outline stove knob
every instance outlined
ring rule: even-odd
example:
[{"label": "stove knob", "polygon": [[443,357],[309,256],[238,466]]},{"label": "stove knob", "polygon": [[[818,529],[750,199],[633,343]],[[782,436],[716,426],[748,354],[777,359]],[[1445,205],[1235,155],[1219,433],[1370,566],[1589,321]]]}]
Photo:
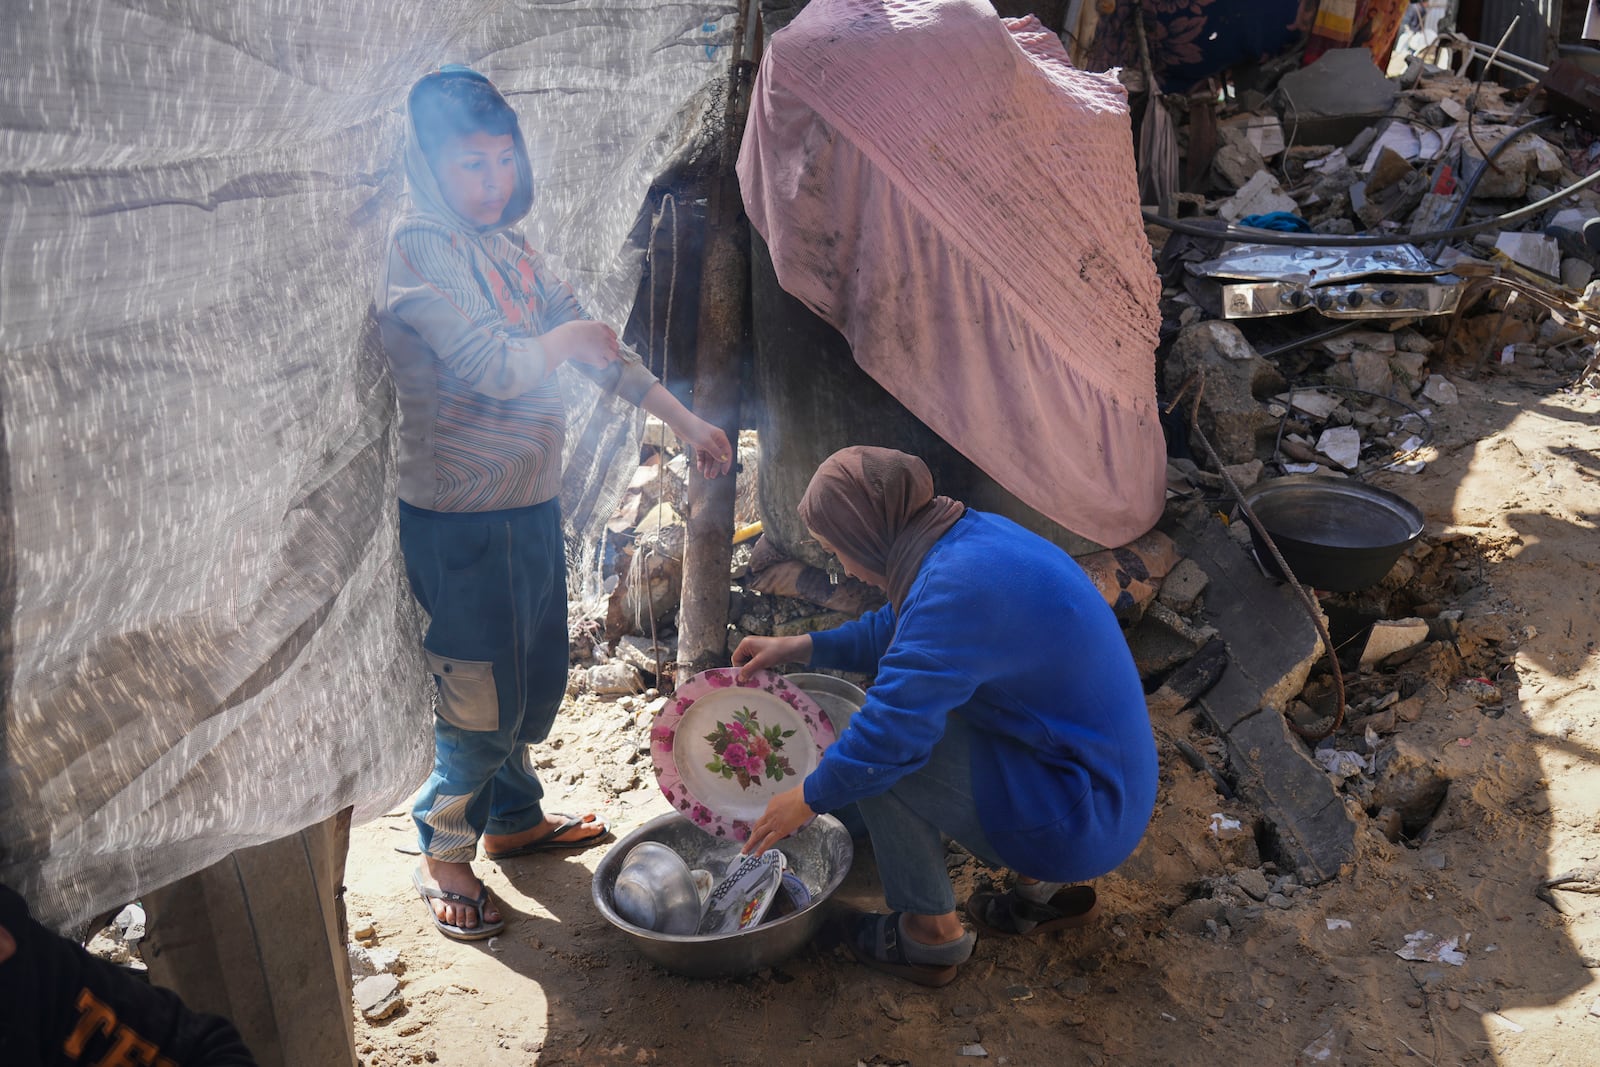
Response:
[{"label": "stove knob", "polygon": [[1289,304],[1294,307],[1299,308],[1306,306],[1309,298],[1303,290],[1295,289],[1286,294],[1286,299]]},{"label": "stove knob", "polygon": [[1321,294],[1316,297],[1316,306],[1320,309],[1325,311],[1334,308],[1336,304],[1335,298],[1330,294]]},{"label": "stove knob", "polygon": [[1347,295],[1346,302],[1350,308],[1359,308],[1364,302],[1364,296],[1359,292],[1353,292]]},{"label": "stove knob", "polygon": [[1377,294],[1378,301],[1385,306],[1392,307],[1399,303],[1400,297],[1398,293],[1392,290],[1383,290]]}]

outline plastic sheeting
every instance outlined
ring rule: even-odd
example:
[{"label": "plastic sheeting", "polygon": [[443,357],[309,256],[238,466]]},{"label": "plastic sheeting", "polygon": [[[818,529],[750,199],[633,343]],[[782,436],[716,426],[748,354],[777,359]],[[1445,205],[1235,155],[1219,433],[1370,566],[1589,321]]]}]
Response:
[{"label": "plastic sheeting", "polygon": [[[237,848],[281,837],[353,803],[359,822],[399,802],[425,777],[431,756],[430,685],[417,653],[418,623],[397,557],[391,394],[368,311],[382,242],[403,191],[400,112],[408,84],[440,62],[469,62],[494,78],[522,117],[541,185],[528,232],[599,318],[621,326],[638,282],[638,262],[624,247],[650,182],[686,131],[685,104],[727,66],[733,4],[370,0],[4,0],[0,117],[0,683],[0,879],[25,893],[43,919],[62,927],[211,863]],[[592,389],[569,428],[570,503],[602,521],[611,492],[632,470],[627,423],[593,415]]]}]

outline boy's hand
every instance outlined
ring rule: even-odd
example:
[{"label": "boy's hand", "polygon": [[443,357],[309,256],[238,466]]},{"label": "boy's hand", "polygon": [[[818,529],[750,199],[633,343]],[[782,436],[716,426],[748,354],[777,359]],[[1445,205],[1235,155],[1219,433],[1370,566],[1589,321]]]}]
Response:
[{"label": "boy's hand", "polygon": [[702,475],[708,478],[715,478],[729,472],[733,465],[732,449],[724,431],[696,416],[690,415],[690,419],[683,428],[682,438],[693,451],[696,466]]},{"label": "boy's hand", "polygon": [[602,369],[621,360],[617,336],[611,328],[603,323],[587,320],[572,320],[558,326],[539,338],[547,352],[555,356],[557,363],[571,360]]}]

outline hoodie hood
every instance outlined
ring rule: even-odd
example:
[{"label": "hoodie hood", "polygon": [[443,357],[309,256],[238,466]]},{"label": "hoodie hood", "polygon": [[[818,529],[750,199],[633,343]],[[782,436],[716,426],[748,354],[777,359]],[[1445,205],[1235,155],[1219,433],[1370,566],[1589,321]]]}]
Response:
[{"label": "hoodie hood", "polygon": [[464,77],[478,79],[494,87],[484,75],[465,67],[452,65],[425,76],[412,86],[407,98],[405,164],[409,191],[413,211],[441,220],[452,229],[474,236],[487,236],[502,232],[519,223],[529,214],[533,200],[533,180],[530,160],[519,122],[512,127],[517,175],[517,184],[498,222],[487,227],[458,214],[445,200],[438,179],[418,138],[413,108],[417,95],[432,79]]}]

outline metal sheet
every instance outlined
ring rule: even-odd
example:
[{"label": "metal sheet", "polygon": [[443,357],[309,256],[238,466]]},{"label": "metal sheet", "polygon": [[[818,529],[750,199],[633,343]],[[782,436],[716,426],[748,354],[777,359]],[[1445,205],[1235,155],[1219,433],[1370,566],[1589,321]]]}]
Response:
[{"label": "metal sheet", "polygon": [[1187,266],[1197,276],[1227,279],[1272,281],[1295,281],[1309,286],[1351,281],[1373,275],[1395,275],[1422,277],[1446,274],[1448,270],[1429,260],[1416,246],[1404,245],[1364,248],[1307,248],[1254,244],[1241,244],[1210,260]]}]

